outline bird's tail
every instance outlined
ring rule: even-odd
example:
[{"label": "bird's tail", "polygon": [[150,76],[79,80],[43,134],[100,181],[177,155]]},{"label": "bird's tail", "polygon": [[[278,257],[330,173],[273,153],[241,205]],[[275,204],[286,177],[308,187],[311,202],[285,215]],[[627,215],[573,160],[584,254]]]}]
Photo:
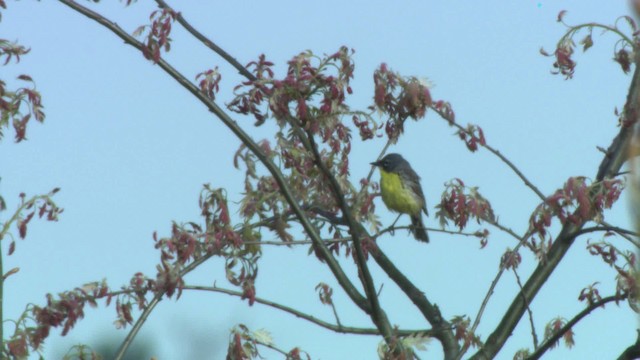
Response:
[{"label": "bird's tail", "polygon": [[414,235],[415,239],[421,241],[425,242],[429,242],[429,238],[422,220],[422,218],[421,214],[417,214],[419,215],[411,216],[412,227],[411,229]]}]

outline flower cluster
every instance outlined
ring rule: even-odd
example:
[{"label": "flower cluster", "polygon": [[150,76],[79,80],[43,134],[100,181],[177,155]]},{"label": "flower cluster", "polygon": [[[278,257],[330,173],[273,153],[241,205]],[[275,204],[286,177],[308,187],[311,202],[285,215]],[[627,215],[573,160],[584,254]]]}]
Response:
[{"label": "flower cluster", "polygon": [[163,9],[153,11],[150,16],[151,25],[144,25],[137,28],[133,33],[133,37],[138,37],[146,32],[147,34],[142,51],[145,58],[154,62],[155,63],[159,61],[161,57],[161,51],[164,50],[166,52],[170,51],[171,40],[170,36],[172,25],[179,13],[169,8],[163,8]]},{"label": "flower cluster", "polygon": [[[557,21],[569,28],[559,41],[553,54],[549,54],[545,49],[540,49],[540,53],[545,56],[551,57],[555,57],[552,74],[561,74],[567,79],[572,78],[575,72],[576,62],[571,58],[574,53],[575,44],[574,39],[581,30],[585,29],[589,33],[578,43],[582,44],[583,53],[593,46],[593,39],[592,34],[594,29],[600,29],[604,32],[614,32],[619,38],[614,48],[614,55],[613,60],[619,64],[624,73],[629,73],[631,65],[631,54],[637,42],[638,28],[634,20],[629,16],[620,16],[612,26],[608,26],[595,23],[591,23],[576,25],[568,25],[564,20],[567,11],[563,10],[558,14]],[[624,20],[631,30],[631,36],[628,36],[618,25],[619,20]]]},{"label": "flower cluster", "polygon": [[390,140],[395,143],[404,130],[404,123],[407,118],[417,120],[424,117],[428,108],[432,105],[432,98],[426,81],[413,77],[404,77],[389,69],[386,64],[381,64],[379,68],[374,72],[374,79],[375,93],[374,97],[375,109],[389,116],[385,126],[385,130]]},{"label": "flower cluster", "polygon": [[[561,330],[567,323],[567,319],[560,317],[556,317],[547,324],[545,328],[544,340],[548,340]],[[575,343],[574,338],[574,334],[572,329],[568,329],[562,336],[565,346],[571,348]],[[558,345],[558,340],[549,346],[553,349]]]},{"label": "flower cluster", "polygon": [[[0,140],[3,135],[2,129],[9,126],[9,121],[11,121],[15,132],[15,139],[17,143],[26,140],[26,133],[27,125],[32,117],[39,122],[44,122],[45,116],[40,93],[36,90],[34,82],[30,76],[26,75],[21,75],[17,77],[19,81],[30,83],[31,87],[23,87],[13,90],[7,89],[5,81],[0,80]],[[2,55],[2,49],[4,40],[0,39],[0,58]],[[8,62],[12,55],[7,55]],[[15,58],[19,59],[17,54]]]},{"label": "flower cluster", "polygon": [[[287,72],[285,78],[277,78],[273,69],[274,65],[263,56],[248,65],[254,74],[253,78],[235,88],[236,96],[228,105],[229,110],[254,117],[257,127],[271,120],[279,129],[275,137],[275,143],[264,139],[258,143],[263,157],[280,167],[287,184],[311,219],[320,229],[325,222],[320,217],[337,218],[342,210],[327,177],[323,167],[334,177],[340,187],[345,202],[352,208],[357,219],[372,220],[372,207],[368,181],[358,193],[349,180],[351,141],[351,129],[343,118],[351,118],[364,140],[374,138],[379,127],[368,113],[351,112],[345,103],[346,97],[353,92],[349,84],[353,76],[354,65],[351,59],[352,51],[343,47],[331,56],[319,57],[310,52],[304,52],[292,58],[287,64]],[[245,195],[241,202],[240,213],[247,222],[257,217],[282,240],[287,241],[291,239],[289,222],[292,212],[272,174],[262,174],[256,170],[258,158],[242,144],[233,161],[237,169],[243,161],[245,169]],[[334,231],[335,227],[329,226],[329,231]]]},{"label": "flower cluster", "polygon": [[604,218],[603,210],[608,209],[617,201],[624,186],[623,182],[618,179],[608,179],[600,182],[592,183],[585,177],[570,177],[563,187],[547,198],[534,211],[530,219],[530,224],[532,232],[532,236],[537,234],[542,239],[547,238],[547,228],[551,225],[553,217],[558,218],[561,224],[569,223],[580,224],[590,220],[595,220],[599,222]]},{"label": "flower cluster", "polygon": [[483,197],[479,192],[477,187],[468,187],[458,178],[450,181],[445,184],[445,189],[441,197],[441,202],[436,207],[438,210],[436,216],[439,220],[441,226],[444,227],[448,225],[448,220],[452,220],[457,227],[461,230],[465,228],[469,219],[474,217],[480,224],[480,220],[492,223],[495,221],[495,216],[488,200]]},{"label": "flower cluster", "polygon": [[[593,243],[588,242],[587,249],[591,255],[598,256],[607,264],[616,270],[616,296],[622,298],[623,294],[629,297],[630,304],[637,301],[639,293],[637,277],[636,254],[628,250],[621,250],[610,243],[606,241],[601,241]],[[599,299],[599,295],[594,287],[589,287],[586,291],[584,288],[580,295],[580,300],[587,298],[591,304],[593,298]],[[635,311],[639,310],[632,305],[632,307]]]}]

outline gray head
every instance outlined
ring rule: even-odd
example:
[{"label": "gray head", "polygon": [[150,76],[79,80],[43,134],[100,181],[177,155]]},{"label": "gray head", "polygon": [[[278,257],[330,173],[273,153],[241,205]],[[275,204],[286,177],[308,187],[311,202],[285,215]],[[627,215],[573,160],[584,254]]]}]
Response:
[{"label": "gray head", "polygon": [[392,172],[400,167],[404,165],[408,166],[408,162],[399,154],[395,153],[388,154],[380,160],[375,162],[372,162],[371,165],[377,166],[381,168],[387,172]]}]

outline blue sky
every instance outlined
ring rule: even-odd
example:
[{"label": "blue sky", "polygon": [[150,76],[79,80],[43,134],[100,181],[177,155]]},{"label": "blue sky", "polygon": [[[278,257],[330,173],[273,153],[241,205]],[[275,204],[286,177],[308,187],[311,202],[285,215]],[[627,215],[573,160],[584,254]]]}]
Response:
[{"label": "blue sky", "polygon": [[[109,31],[56,2],[10,2],[0,21],[0,37],[19,41],[33,50],[17,65],[2,68],[4,80],[28,72],[36,81],[48,115],[45,123],[30,126],[26,143],[14,144],[8,136],[0,145],[0,193],[14,210],[20,191],[35,195],[60,186],[56,200],[65,210],[58,223],[34,223],[26,240],[18,242],[16,254],[5,259],[5,270],[19,265],[21,271],[9,279],[5,293],[5,317],[16,318],[27,303],[44,304],[44,296],[105,278],[116,289],[138,271],[154,277],[158,254],[153,250],[152,232],[168,235],[172,221],[199,221],[197,199],[203,183],[227,188],[230,201],[239,200],[243,175],[230,166],[239,141],[190,94]],[[240,1],[209,5],[196,1],[173,2],[189,22],[245,64],[261,54],[281,65],[299,52],[334,53],[342,44],[355,49],[356,68],[351,108],[364,108],[372,103],[372,72],[383,62],[402,74],[426,77],[435,84],[431,95],[451,102],[460,122],[480,124],[489,142],[515,163],[546,194],[551,194],[570,176],[594,177],[602,155],[595,146],[607,147],[617,131],[614,109],[623,107],[630,78],[612,61],[614,36],[594,32],[595,45],[586,55],[578,54],[575,80],[550,75],[552,59],[539,55],[540,46],[552,51],[564,28],[554,21],[559,10],[568,9],[568,23],[595,21],[610,24],[619,16],[629,13],[624,2],[580,1],[431,1],[380,1],[270,2]],[[212,341],[214,345],[200,350],[216,359],[224,357],[228,331],[236,322],[271,331],[277,344],[286,350],[300,345],[315,359],[374,358],[378,339],[333,334],[285,314],[217,294],[185,293],[179,301],[163,301],[139,336],[150,342],[161,359],[190,358],[192,341]],[[422,121],[409,123],[407,134],[392,150],[403,154],[422,177],[422,185],[433,215],[445,182],[457,176],[489,198],[501,222],[522,233],[538,200],[506,166],[486,151],[470,154],[445,122],[431,113]],[[432,232],[430,245],[419,243],[401,233],[380,239],[380,246],[441,309],[446,318],[464,314],[474,317],[496,271],[501,253],[516,242],[493,229],[488,247],[480,251],[478,241]],[[265,248],[258,285],[258,296],[291,305],[331,321],[331,309],[320,304],[313,287],[321,281],[334,285],[330,272],[302,249]],[[602,294],[614,293],[613,271],[585,251],[586,238],[580,239],[532,304],[539,337],[547,321],[557,316],[570,318],[583,308],[577,297],[582,287],[600,280]],[[547,353],[547,359],[582,358],[612,358],[635,341],[637,322],[626,304],[599,309],[575,328],[576,347],[571,352],[562,347]],[[221,103],[230,100],[233,87],[242,79],[224,62],[175,26],[172,51],[165,57],[190,79],[202,71],[219,65],[223,75],[219,97]],[[126,335],[113,329],[114,309],[87,309],[86,317],[67,338],[51,337],[44,353],[51,359],[74,343],[93,343],[105,337]],[[417,312],[388,279],[372,265],[376,282],[385,284],[381,299],[393,323],[405,328],[428,328]],[[93,6],[129,32],[148,21],[152,2],[142,2],[127,8],[117,1]],[[506,274],[498,286],[478,331],[484,341],[518,288],[512,274]],[[384,141],[354,144],[350,160],[353,180],[364,177]],[[224,284],[224,264],[218,258],[187,277],[190,284]],[[335,285],[341,322],[355,326],[372,326]],[[498,358],[509,359],[517,349],[532,346],[527,319],[521,322]],[[608,222],[631,228],[624,199],[607,216]],[[235,118],[256,138],[269,137],[268,127],[253,128],[251,119]],[[535,264],[530,254],[523,252],[522,278],[528,276]],[[435,340],[422,359],[442,358]],[[381,206],[377,208],[384,224],[396,218]],[[611,329],[604,344],[593,346],[604,328]],[[425,220],[428,227],[439,226],[433,216]],[[342,262],[354,276],[350,258]],[[278,358],[265,350],[266,358]]]}]

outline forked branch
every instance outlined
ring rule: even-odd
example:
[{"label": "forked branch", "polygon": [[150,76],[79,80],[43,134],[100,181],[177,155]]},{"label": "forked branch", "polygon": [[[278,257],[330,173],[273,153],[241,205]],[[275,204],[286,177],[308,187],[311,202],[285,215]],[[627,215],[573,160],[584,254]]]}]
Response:
[{"label": "forked branch", "polygon": [[[368,314],[371,310],[369,302],[364,298],[346,275],[336,260],[327,248],[304,212],[300,207],[277,166],[265,155],[257,143],[232,119],[214,102],[201,92],[199,88],[192,83],[163,59],[158,59],[157,65],[199,100],[227,126],[254,154],[265,166],[277,182],[283,195],[307,233],[322,254],[324,259],[339,283],[354,303]],[[81,14],[97,22],[111,31],[123,40],[140,51],[144,53],[144,45],[126,32],[116,24],[110,21],[101,15],[71,0],[58,0],[62,3]],[[139,323],[145,320],[153,306],[149,306],[143,313],[129,334],[135,336],[141,327]],[[130,343],[126,343],[121,350],[120,357],[124,352]],[[156,305],[153,301],[149,305]]]}]

